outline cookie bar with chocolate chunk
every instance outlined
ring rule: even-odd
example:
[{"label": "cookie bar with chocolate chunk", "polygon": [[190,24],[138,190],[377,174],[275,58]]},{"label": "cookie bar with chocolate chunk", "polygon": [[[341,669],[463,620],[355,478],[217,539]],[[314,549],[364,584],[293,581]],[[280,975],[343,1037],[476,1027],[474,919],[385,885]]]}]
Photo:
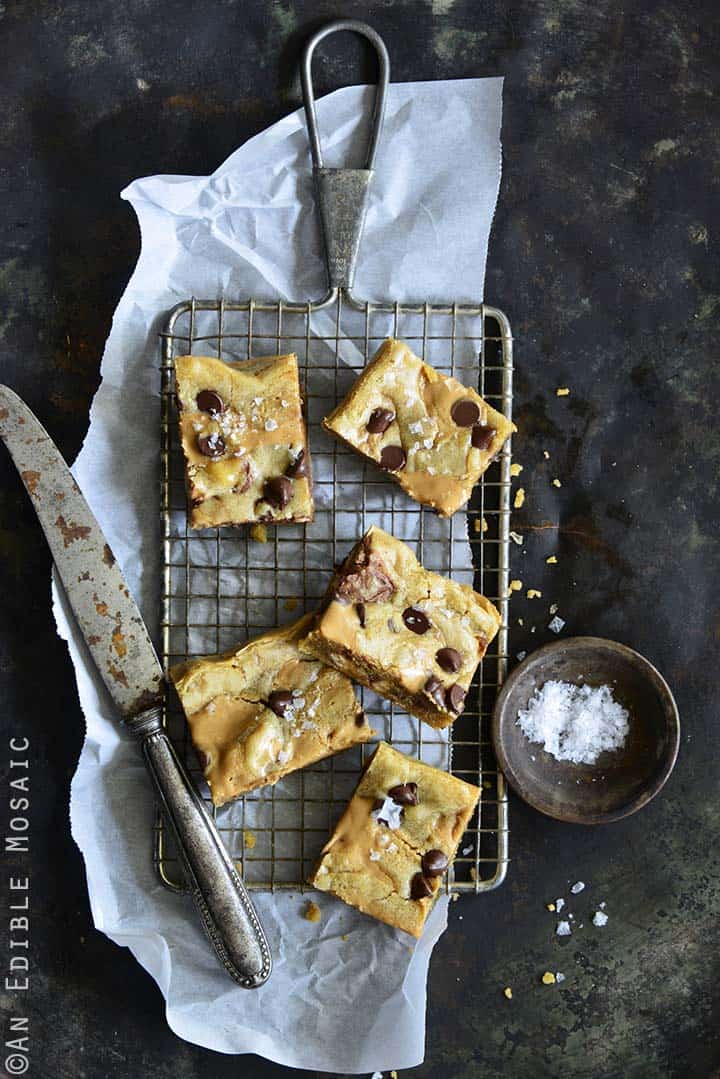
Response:
[{"label": "cookie bar with chocolate chunk", "polygon": [[371,527],[335,574],[322,607],[308,636],[300,643],[300,647],[436,727],[447,727],[464,708],[465,698],[478,664],[500,625],[500,615],[492,603],[469,587],[424,569],[408,546],[377,527]]},{"label": "cookie bar with chocolate chunk", "polygon": [[413,759],[380,742],[330,840],[324,848],[309,883],[385,923],[419,937],[447,869],[453,859],[481,792],[477,787],[440,770]]},{"label": "cookie bar with chocolate chunk", "polygon": [[312,521],[314,512],[310,463],[295,354],[227,363],[211,357],[183,356],[175,360],[176,386],[192,528],[202,528],[261,521],[272,523]]},{"label": "cookie bar with chocolate chunk", "polygon": [[515,428],[511,421],[492,407],[474,390],[452,377],[444,376],[419,358],[402,341],[387,339],[359,378],[348,395],[322,423],[326,429],[391,474],[410,497],[437,510],[440,516],[448,517],[467,502],[474,486]]},{"label": "cookie bar with chocolate chunk", "polygon": [[204,766],[204,773],[215,806],[220,806],[257,787],[276,783],[282,776],[375,736],[356,698],[351,682],[341,673],[298,651],[298,642],[310,628],[310,615],[293,624],[267,633],[224,655],[203,658],[174,667],[170,673],[187,718],[192,741]]}]

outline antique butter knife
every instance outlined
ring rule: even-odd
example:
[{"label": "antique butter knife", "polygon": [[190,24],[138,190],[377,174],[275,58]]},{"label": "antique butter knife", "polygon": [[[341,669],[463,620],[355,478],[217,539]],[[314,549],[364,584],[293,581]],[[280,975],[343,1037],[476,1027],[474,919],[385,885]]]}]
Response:
[{"label": "antique butter knife", "polygon": [[243,988],[257,988],[267,980],[273,966],[267,941],[249,896],[208,814],[161,725],[161,705],[165,690],[163,673],[143,620],[98,524],[59,451],[32,412],[14,392],[0,384],[0,437],[6,444],[28,492],[46,536],[64,589],[90,652],[126,728],[138,738],[163,811],[172,828],[192,896],[200,912],[205,931],[228,974]]}]

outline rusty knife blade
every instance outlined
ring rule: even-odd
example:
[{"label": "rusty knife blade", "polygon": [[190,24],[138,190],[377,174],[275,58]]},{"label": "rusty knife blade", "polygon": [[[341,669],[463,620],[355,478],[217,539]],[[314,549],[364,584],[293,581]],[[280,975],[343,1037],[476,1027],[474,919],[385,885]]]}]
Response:
[{"label": "rusty knife blade", "polygon": [[58,449],[38,420],[18,395],[0,384],[0,437],[5,443],[29,494],[51,550],[59,576],[90,652],[116,706],[123,717],[132,716],[157,703],[164,694],[164,681],[160,664],[144,623],[103,533]]}]

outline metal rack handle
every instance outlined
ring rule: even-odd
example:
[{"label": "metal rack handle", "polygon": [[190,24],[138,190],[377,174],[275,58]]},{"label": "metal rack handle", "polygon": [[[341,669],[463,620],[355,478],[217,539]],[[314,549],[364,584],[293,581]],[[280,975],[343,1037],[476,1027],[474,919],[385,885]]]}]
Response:
[{"label": "metal rack handle", "polygon": [[[387,48],[378,33],[364,22],[349,19],[333,21],[314,34],[305,47],[301,68],[302,91],[312,157],[318,207],[321,219],[330,289],[352,289],[358,252],[367,207],[367,195],[384,121],[390,66]],[[312,73],[312,61],[315,48],[326,36],[344,30],[357,32],[371,42],[378,56],[379,70],[364,169],[325,168],[318,127]]]}]

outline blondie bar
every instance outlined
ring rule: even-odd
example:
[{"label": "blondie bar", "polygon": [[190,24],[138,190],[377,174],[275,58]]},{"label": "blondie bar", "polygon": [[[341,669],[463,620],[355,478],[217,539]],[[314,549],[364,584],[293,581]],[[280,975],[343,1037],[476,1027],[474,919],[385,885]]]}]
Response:
[{"label": "blondie bar", "polygon": [[250,522],[312,521],[313,515],[311,468],[300,391],[296,356],[292,354],[231,363],[208,357],[182,356],[175,360],[176,386],[182,447],[185,456],[191,527],[195,529]]},{"label": "blondie bar", "polygon": [[306,651],[391,700],[434,727],[447,727],[462,710],[474,672],[500,625],[500,615],[492,603],[469,587],[424,569],[408,546],[380,529],[372,526],[334,575],[323,605],[308,635],[300,643],[301,651]]}]

